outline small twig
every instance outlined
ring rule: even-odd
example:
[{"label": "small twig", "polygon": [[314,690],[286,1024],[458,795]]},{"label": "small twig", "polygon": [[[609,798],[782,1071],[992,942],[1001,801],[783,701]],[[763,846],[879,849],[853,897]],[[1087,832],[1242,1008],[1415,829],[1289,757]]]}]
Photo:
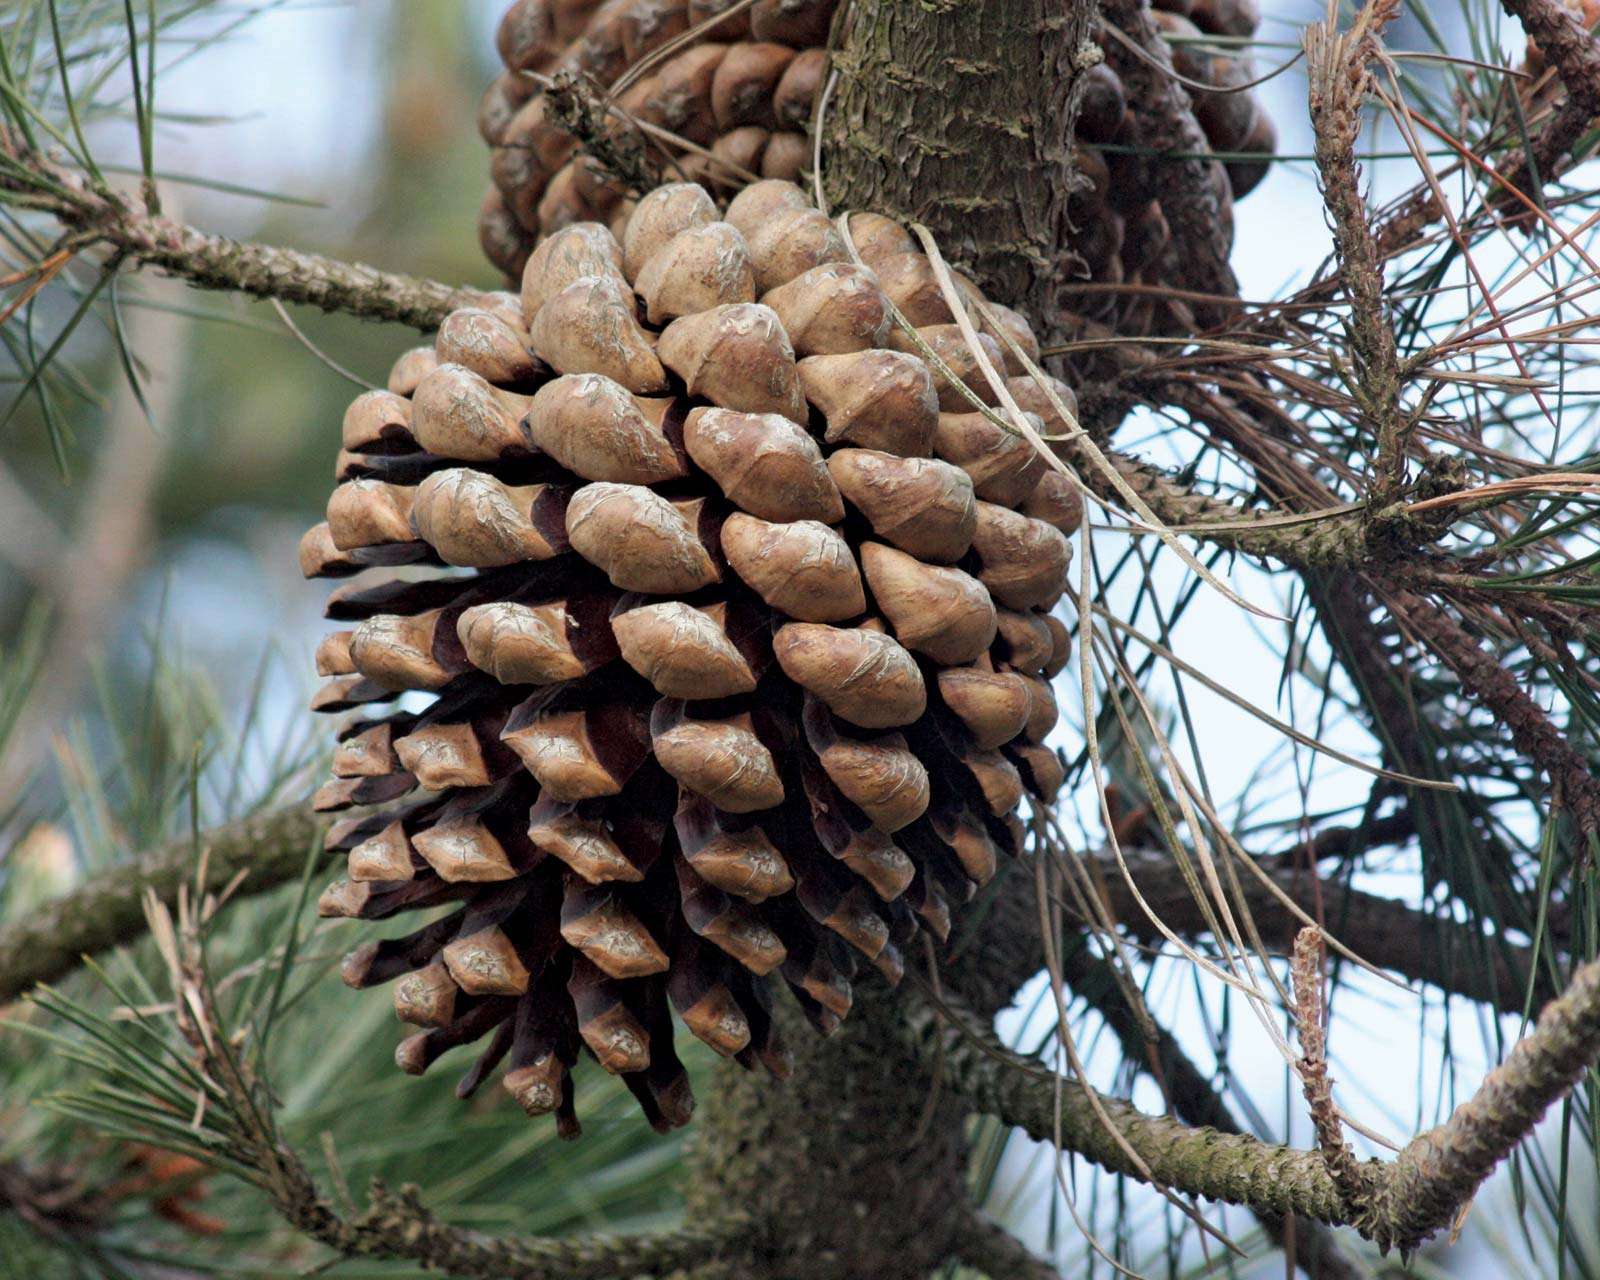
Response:
[{"label": "small twig", "polygon": [[1356,154],[1365,97],[1373,86],[1368,64],[1378,54],[1381,32],[1397,13],[1400,0],[1370,0],[1346,32],[1335,30],[1336,18],[1308,27],[1304,33],[1310,113],[1315,139],[1315,155],[1325,203],[1332,220],[1337,261],[1350,308],[1347,326],[1356,384],[1351,388],[1376,436],[1377,452],[1372,497],[1377,506],[1394,501],[1405,484],[1406,429],[1400,406],[1401,379],[1393,329],[1386,312],[1383,264],[1370,226]]},{"label": "small twig", "polygon": [[1332,1177],[1349,1200],[1358,1201],[1367,1189],[1362,1170],[1343,1135],[1343,1122],[1333,1098],[1326,1054],[1322,991],[1325,950],[1321,930],[1308,925],[1296,935],[1291,972],[1295,1003],[1294,1014],[1296,1030],[1302,1052],[1297,1067],[1315,1131],[1319,1149]]}]

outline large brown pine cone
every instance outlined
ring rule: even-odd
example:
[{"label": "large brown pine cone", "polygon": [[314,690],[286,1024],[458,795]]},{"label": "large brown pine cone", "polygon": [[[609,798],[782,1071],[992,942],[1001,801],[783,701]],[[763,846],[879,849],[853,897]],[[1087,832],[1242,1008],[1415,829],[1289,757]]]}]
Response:
[{"label": "large brown pine cone", "polygon": [[[951,913],[1021,847],[1023,796],[1051,799],[1063,764],[1043,742],[1058,718],[1048,679],[1066,660],[1067,632],[1047,611],[1065,589],[1078,495],[1041,454],[979,412],[890,332],[890,298],[982,401],[993,403],[924,258],[896,223],[856,214],[851,233],[870,269],[852,264],[837,229],[789,182],[751,186],[722,213],[698,185],[665,185],[641,199],[618,238],[597,223],[572,224],[539,246],[516,294],[450,314],[433,344],[401,357],[388,384],[350,405],[328,519],[305,535],[300,554],[308,577],[378,572],[334,591],[327,616],[346,625],[320,645],[318,710],[359,712],[342,732],[320,810],[371,809],[336,823],[327,844],[348,855],[348,876],[322,894],[322,915],[378,919],[455,902],[457,909],[412,933],[353,951],[342,972],[355,988],[393,982],[397,1015],[422,1029],[398,1047],[401,1068],[419,1073],[448,1048],[492,1037],[460,1087],[465,1095],[504,1061],[504,1084],[525,1109],[576,1131],[570,1071],[582,1047],[626,1081],[657,1128],[684,1123],[693,1103],[676,1055],[669,1007],[714,1050],[783,1074],[788,1060],[769,1015],[768,979],[781,977],[823,1033],[848,1012],[858,955],[896,982],[905,945],[923,928],[944,939]],[[1030,412],[1048,400],[986,333],[984,346]],[[1025,323],[1003,312],[1018,347],[1033,343]]]},{"label": "large brown pine cone", "polygon": [[[480,111],[480,130],[492,149],[491,184],[480,215],[484,252],[503,270],[516,277],[538,239],[576,221],[604,221],[616,230],[632,208],[624,189],[598,169],[551,113],[533,75],[576,74],[603,89],[651,52],[727,8],[731,0],[519,0],[505,13],[497,41],[506,70],[489,88]],[[757,177],[797,179],[812,163],[808,130],[825,69],[824,45],[838,0],[763,0],[719,23],[654,66],[619,97],[619,105],[635,118],[662,127],[710,151],[716,160],[692,152],[677,159],[683,176],[731,193]],[[1084,230],[1075,246],[1094,281],[1154,283],[1169,233],[1159,205],[1149,198],[1132,146],[1135,126],[1117,72],[1104,62],[1090,72],[1078,122],[1079,166],[1092,182],[1073,202],[1073,223]],[[1171,45],[1176,70],[1191,81],[1227,88],[1246,83],[1256,74],[1249,56],[1228,44],[1208,45],[1205,37],[1235,38],[1252,36],[1260,16],[1254,0],[1156,0],[1158,24]],[[1211,163],[1225,211],[1260,182],[1277,141],[1272,120],[1250,90],[1208,93],[1190,88],[1198,120],[1214,150],[1230,159]],[[1098,37],[1110,57],[1121,51],[1103,32]],[[614,120],[618,135],[629,126]]]}]

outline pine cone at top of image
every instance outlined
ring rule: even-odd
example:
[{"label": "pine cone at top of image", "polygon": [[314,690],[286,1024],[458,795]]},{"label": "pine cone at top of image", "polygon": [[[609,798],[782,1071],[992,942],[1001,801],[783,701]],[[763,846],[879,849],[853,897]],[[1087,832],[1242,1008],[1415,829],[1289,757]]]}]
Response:
[{"label": "pine cone at top of image", "polygon": [[[674,174],[726,196],[759,177],[802,181],[812,165],[810,126],[826,69],[826,43],[838,0],[763,0],[708,26],[733,0],[519,0],[504,14],[496,40],[506,70],[488,87],[479,112],[480,133],[491,148],[491,181],[480,212],[480,241],[489,260],[515,280],[538,240],[576,221],[599,221],[619,231],[633,207],[629,191],[597,165],[559,121],[540,85],[562,75],[577,77],[602,92],[649,55],[694,30],[701,32],[653,64],[618,96],[611,130],[620,137],[638,121],[664,129],[702,150],[674,152]],[[1077,126],[1077,167],[1090,179],[1069,210],[1080,233],[1074,245],[1090,281],[1100,284],[1161,284],[1169,233],[1159,202],[1151,198],[1135,143],[1137,125],[1112,62],[1122,52],[1102,28],[1095,37],[1109,59],[1089,71]],[[1277,143],[1273,119],[1248,88],[1257,71],[1244,47],[1260,22],[1256,0],[1155,0],[1153,14],[1211,149],[1221,157],[1209,165],[1229,237],[1232,204],[1261,183]],[[1074,306],[1087,315],[1116,306],[1115,294],[1083,295]],[[1151,308],[1133,301],[1118,328],[1142,331]]]},{"label": "pine cone at top of image", "polygon": [[[420,1029],[397,1048],[400,1068],[418,1074],[451,1048],[489,1038],[458,1090],[465,1097],[495,1071],[525,1110],[578,1132],[571,1071],[583,1050],[624,1080],[658,1130],[687,1122],[693,1097],[673,1044],[672,1010],[712,1050],[783,1076],[791,1067],[772,1021],[769,984],[781,979],[822,1034],[846,1017],[862,960],[896,983],[918,932],[946,939],[952,914],[1022,848],[1024,798],[1048,804],[1063,781],[1063,760],[1044,743],[1058,719],[1049,679],[1068,661],[1068,631],[1049,611],[1066,589],[1079,494],[1026,439],[995,423],[891,332],[891,300],[982,403],[996,398],[960,338],[932,266],[896,222],[853,214],[854,263],[838,230],[794,183],[765,179],[720,208],[705,187],[679,182],[648,192],[615,227],[578,221],[550,235],[530,255],[519,289],[458,310],[347,411],[328,516],[300,546],[306,576],[360,578],[333,591],[326,614],[342,625],[319,646],[317,711],[351,712],[315,806],[341,813],[326,842],[347,857],[347,873],[320,897],[321,915],[374,920],[457,903],[448,915],[350,953],[342,976],[357,989],[391,983],[397,1016]],[[1041,436],[1061,432],[1059,413],[1007,346],[982,333],[984,349]],[[1018,349],[1038,351],[1025,320],[996,307]],[[1072,390],[1050,379],[1059,402],[1073,409]]]}]

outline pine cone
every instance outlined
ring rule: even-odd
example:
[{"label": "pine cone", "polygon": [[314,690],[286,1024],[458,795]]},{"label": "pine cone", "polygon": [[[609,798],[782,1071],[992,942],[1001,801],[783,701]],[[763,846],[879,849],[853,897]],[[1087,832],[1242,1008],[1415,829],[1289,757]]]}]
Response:
[{"label": "pine cone", "polygon": [[[729,7],[730,0],[518,0],[501,21],[497,44],[507,71],[487,90],[480,112],[480,130],[492,149],[491,183],[479,221],[485,255],[510,276],[519,276],[536,241],[576,221],[603,221],[619,234],[632,208],[624,188],[601,172],[551,113],[529,72],[570,75],[604,87],[652,51]],[[719,23],[654,66],[620,96],[618,104],[633,117],[673,132],[712,153],[679,156],[680,175],[730,194],[757,178],[797,179],[811,164],[810,120],[825,70],[825,42],[838,0],[763,0]],[[1078,123],[1079,165],[1092,186],[1074,198],[1071,213],[1082,233],[1075,247],[1095,282],[1161,284],[1160,262],[1169,237],[1159,204],[1147,198],[1138,158],[1122,150],[1136,139],[1122,84],[1112,67],[1103,62],[1089,72]],[[1249,37],[1260,19],[1255,0],[1156,0],[1157,20],[1172,43],[1174,64],[1189,79],[1230,89],[1254,78],[1252,60],[1203,43],[1206,36]],[[1191,92],[1199,122],[1214,149],[1228,158],[1211,164],[1225,213],[1260,182],[1277,143],[1273,121],[1251,92]],[[1102,33],[1102,48],[1117,52]],[[628,127],[614,120],[617,136]]]},{"label": "pine cone", "polygon": [[[402,355],[385,389],[358,396],[345,416],[336,491],[300,550],[308,577],[406,566],[335,590],[327,616],[346,625],[319,646],[317,710],[359,713],[342,732],[319,810],[372,809],[334,825],[327,846],[347,855],[348,873],[321,896],[321,914],[374,920],[455,903],[452,914],[347,956],[343,978],[358,989],[392,982],[397,1015],[422,1029],[398,1047],[399,1066],[420,1073],[449,1048],[491,1037],[459,1089],[467,1095],[503,1062],[505,1086],[530,1114],[554,1113],[563,1133],[577,1133],[570,1071],[582,1048],[626,1082],[658,1129],[685,1123],[693,1102],[673,1045],[671,1012],[715,1051],[784,1075],[790,1061],[770,1018],[769,981],[780,977],[824,1034],[848,1013],[859,956],[895,982],[918,929],[946,938],[951,913],[1020,848],[1023,793],[1047,802],[1062,782],[1062,762],[1042,744],[1057,718],[1047,678],[1065,662],[1067,632],[1047,611],[1065,589],[1077,495],[1022,441],[977,412],[941,410],[938,382],[920,357],[889,346],[888,298],[936,330],[951,318],[903,228],[858,214],[853,230],[878,272],[852,264],[838,233],[791,183],[751,186],[721,215],[704,189],[681,183],[649,192],[620,230],[579,222],[548,238],[531,256],[520,291],[450,315],[432,346]],[[1014,376],[1015,394],[1032,411],[1043,393]],[[1029,344],[1025,322],[1008,316],[1006,331]]]}]

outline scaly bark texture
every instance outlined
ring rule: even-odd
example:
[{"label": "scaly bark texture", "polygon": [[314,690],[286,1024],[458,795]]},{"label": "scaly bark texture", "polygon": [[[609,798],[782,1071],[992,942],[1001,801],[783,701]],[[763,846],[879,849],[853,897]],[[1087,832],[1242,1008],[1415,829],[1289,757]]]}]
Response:
[{"label": "scaly bark texture", "polygon": [[965,1228],[965,1109],[897,1049],[896,1029],[904,1006],[902,998],[869,975],[857,985],[855,1005],[838,1032],[823,1041],[805,1024],[786,995],[778,1003],[779,1024],[797,1056],[794,1076],[784,1083],[724,1063],[697,1113],[685,1187],[689,1222],[737,1210],[757,1220],[764,1245],[755,1264],[734,1274],[742,1280],[922,1280],[956,1248]]},{"label": "scaly bark texture", "polygon": [[[1125,1061],[1152,1076],[1160,1087],[1173,1115],[1190,1125],[1241,1135],[1246,1132],[1224,1101],[1169,1031],[1139,1014],[1124,994],[1110,963],[1094,956],[1085,942],[1065,949],[1061,958],[1062,975],[1074,994],[1097,1011],[1120,1042]],[[1333,1233],[1324,1225],[1302,1217],[1287,1217],[1265,1210],[1255,1213],[1269,1239],[1295,1261],[1299,1269],[1314,1280],[1364,1280],[1369,1271],[1339,1248]]]},{"label": "scaly bark texture", "polygon": [[1346,1161],[1336,1177],[1326,1151],[1303,1151],[1143,1113],[1124,1101],[1091,1093],[1080,1080],[1061,1080],[1043,1066],[1007,1051],[983,1023],[951,1001],[907,1000],[899,1027],[907,1052],[938,1070],[947,1088],[978,1110],[997,1116],[1042,1141],[1053,1140],[1107,1169],[1205,1198],[1278,1214],[1296,1214],[1354,1228],[1383,1249],[1413,1250],[1451,1222],[1497,1165],[1529,1134],[1548,1108],[1589,1072],[1600,1049],[1600,964],[1599,960],[1577,970],[1563,994],[1543,1009],[1534,1028],[1446,1122],[1414,1138],[1393,1161]]},{"label": "scaly bark texture", "polygon": [[946,256],[970,273],[993,296],[1027,311],[1047,332],[1058,305],[1054,288],[1067,274],[1071,235],[1066,203],[1075,179],[1070,147],[1081,72],[1100,56],[1086,40],[1095,7],[1080,0],[863,0],[851,7],[833,59],[839,77],[824,120],[824,171],[827,197],[834,207],[869,209],[929,226]]},{"label": "scaly bark texture", "polygon": [[92,188],[81,176],[21,144],[12,134],[0,127],[0,155],[11,161],[8,171],[0,174],[0,189],[12,195],[17,206],[46,213],[59,221],[73,249],[105,249],[116,259],[166,270],[195,287],[285,301],[426,330],[434,329],[450,311],[482,299],[482,292],[305,252],[218,236],[156,214],[119,192]]},{"label": "scaly bark texture", "polygon": [[0,932],[0,1004],[17,996],[38,983],[53,981],[75,968],[83,955],[98,953],[142,936],[147,927],[142,903],[146,889],[168,904],[175,901],[180,884],[192,884],[201,850],[207,850],[208,886],[216,890],[243,873],[234,894],[247,895],[285,883],[299,875],[313,846],[319,848],[326,821],[303,806],[289,806],[208,831],[197,841],[185,838],[151,850],[132,860],[98,872],[79,889],[43,905]]}]

